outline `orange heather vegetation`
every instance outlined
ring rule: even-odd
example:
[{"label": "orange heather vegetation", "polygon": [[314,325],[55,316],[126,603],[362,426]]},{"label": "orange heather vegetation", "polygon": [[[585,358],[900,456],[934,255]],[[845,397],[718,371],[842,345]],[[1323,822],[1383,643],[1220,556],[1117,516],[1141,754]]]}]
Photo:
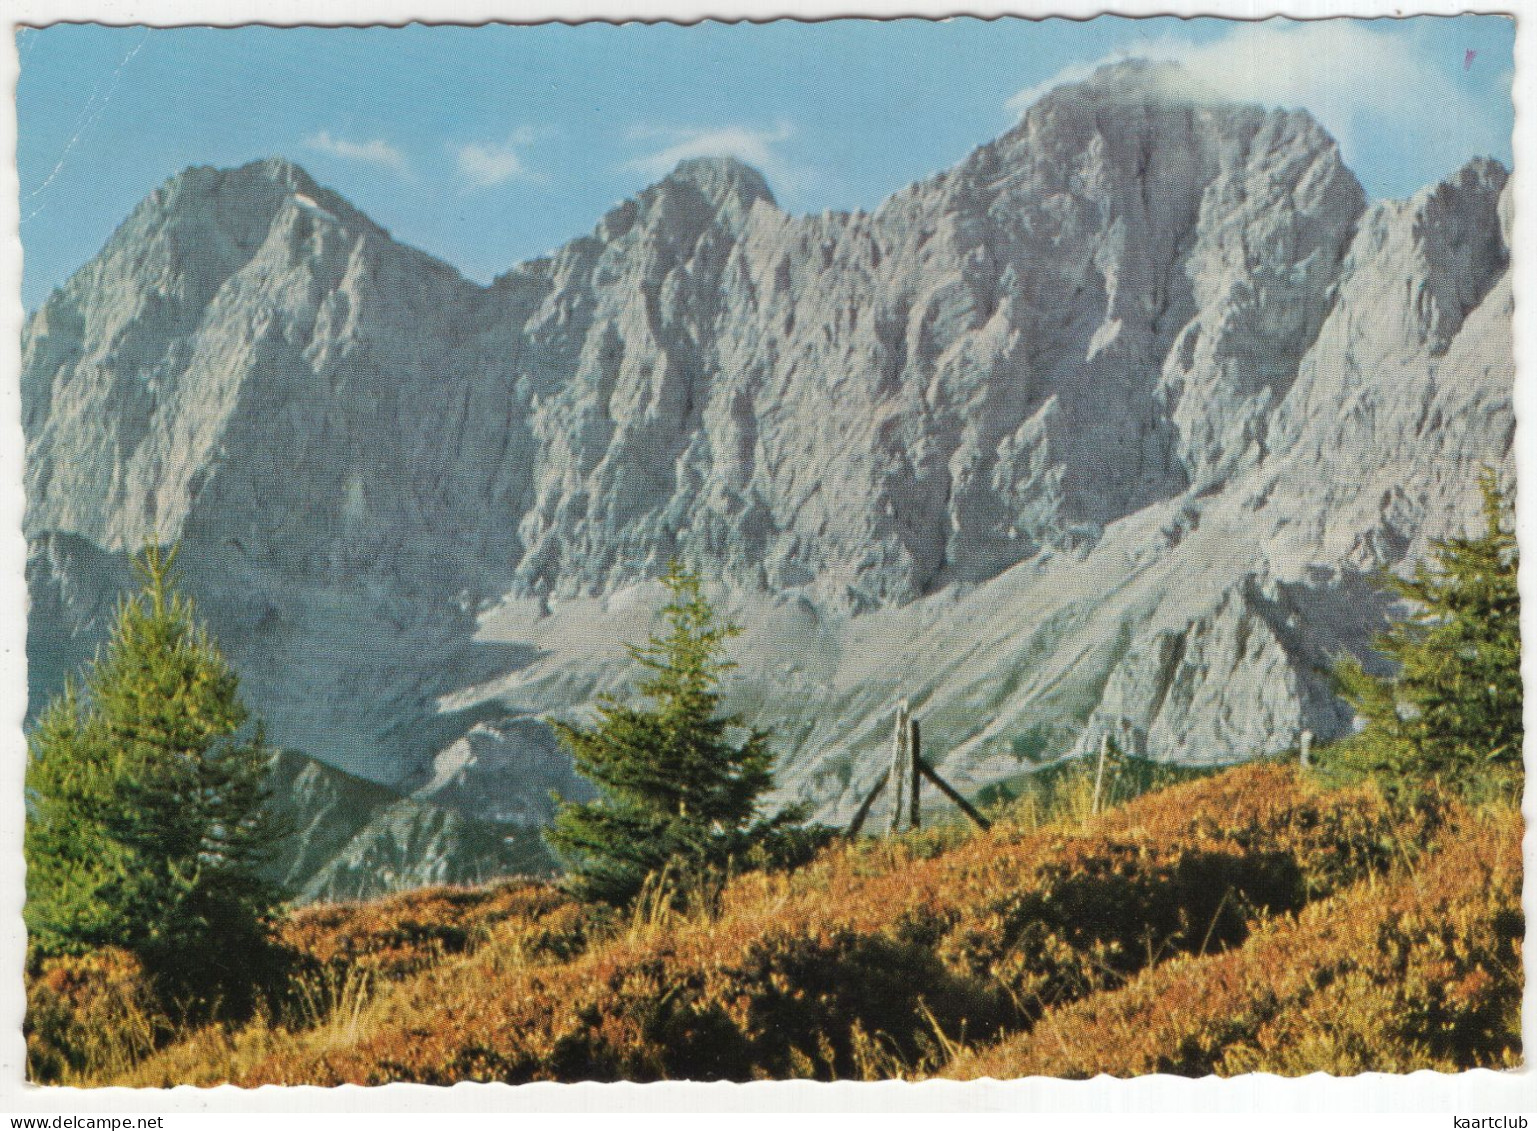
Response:
[{"label": "orange heather vegetation", "polygon": [[1259,927],[1245,945],[1217,955],[1183,956],[1146,971],[1120,989],[1050,1011],[1033,1029],[984,1049],[966,1050],[943,1074],[961,1078],[1039,1075],[1078,1078],[1166,1073],[1197,1076],[1261,1071],[1294,1076],[1321,1070],[1339,1074],[1518,1066],[1521,991],[1521,822],[1513,810],[1463,823],[1443,845],[1388,883],[1367,881]]},{"label": "orange heather vegetation", "polygon": [[431,890],[363,904],[305,909],[285,927],[287,941],[304,956],[302,1009],[275,1012],[235,1031],[213,1027],[182,1036],[128,1067],[116,1060],[91,1080],[144,1086],[557,1080],[951,1077],[1274,1071],[1286,1074],[1514,1066],[1520,1059],[1520,814],[1439,797],[1395,809],[1370,786],[1325,790],[1294,768],[1255,764],[1146,796],[1095,818],[1036,825],[1024,811],[969,839],[954,830],[835,846],[795,873],[742,875],[711,906],[681,913],[655,898],[626,918],[582,907],[546,885],[515,881],[476,890]]}]

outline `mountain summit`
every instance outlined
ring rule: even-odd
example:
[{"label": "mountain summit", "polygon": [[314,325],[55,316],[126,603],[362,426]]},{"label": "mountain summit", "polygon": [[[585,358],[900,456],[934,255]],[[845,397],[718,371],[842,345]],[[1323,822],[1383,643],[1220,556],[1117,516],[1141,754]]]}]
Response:
[{"label": "mountain summit", "polygon": [[748,633],[741,643],[740,706],[780,735],[782,789],[831,817],[848,811],[878,770],[892,699],[914,699],[936,760],[969,789],[1116,735],[1153,757],[1213,763],[1274,752],[1351,726],[1322,673],[1333,654],[1363,650],[1387,614],[1368,577],[1422,557],[1430,540],[1478,521],[1477,467],[1508,468],[1512,429],[1506,170],[1482,160],[1408,200],[1369,205],[1331,137],[1307,114],[1219,103],[1162,66],[1128,63],[1048,93],[1006,135],[867,213],[788,216],[757,172],[731,159],[690,160],[561,249],[481,287],[389,235],[288,162],[185,172],[155,193],[29,323],[24,336],[34,705],[93,647],[126,554],[148,537],[182,541],[187,578],[277,742],[475,816],[538,823],[548,790],[576,786],[542,719],[628,685],[623,640],[645,637],[658,575],[674,557],[700,569]]}]

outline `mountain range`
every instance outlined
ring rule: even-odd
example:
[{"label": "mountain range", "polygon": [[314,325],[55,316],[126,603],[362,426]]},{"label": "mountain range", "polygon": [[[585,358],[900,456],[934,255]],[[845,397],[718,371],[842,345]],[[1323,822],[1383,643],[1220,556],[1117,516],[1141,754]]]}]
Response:
[{"label": "mountain range", "polygon": [[180,542],[182,580],[240,675],[242,694],[285,752],[276,780],[305,820],[288,878],[315,899],[537,864],[532,830],[550,818],[552,794],[587,796],[545,720],[587,717],[596,696],[634,686],[626,643],[650,633],[672,558],[702,573],[718,606],[746,630],[733,644],[728,704],[776,734],[778,801],[806,801],[821,820],[844,821],[882,772],[894,703],[906,697],[923,720],[927,757],[964,793],[1096,748],[1103,734],[1148,757],[1189,764],[1227,763],[1346,735],[1354,723],[1327,672],[1399,614],[1374,577],[1424,560],[1434,539],[1478,527],[1482,466],[1513,482],[1510,201],[1505,168],[1482,158],[1406,200],[1370,202],[1329,134],[1307,113],[1223,103],[1174,66],[1128,61],[1051,91],[1001,137],[868,212],[788,215],[756,171],[732,159],[693,159],[600,219],[591,233],[480,286],[391,234],[287,160],[183,171],[139,204],[101,251],[28,320],[23,339],[31,704],[34,712],[97,648],[143,541]]}]

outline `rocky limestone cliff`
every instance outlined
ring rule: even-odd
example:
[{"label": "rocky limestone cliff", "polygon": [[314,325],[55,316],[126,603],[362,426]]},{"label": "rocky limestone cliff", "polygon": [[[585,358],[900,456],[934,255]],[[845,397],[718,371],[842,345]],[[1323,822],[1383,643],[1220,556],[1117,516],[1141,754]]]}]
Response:
[{"label": "rocky limestone cliff", "polygon": [[756,172],[732,160],[689,161],[560,250],[479,287],[389,235],[287,162],[182,173],[138,208],[99,255],[32,318],[23,338],[34,701],[92,648],[127,553],[147,538],[182,540],[185,576],[276,741],[466,814],[536,824],[548,816],[547,792],[581,788],[542,720],[630,686],[623,644],[650,631],[660,569],[674,556],[700,569],[748,633],[739,643],[735,703],[780,734],[782,794],[842,815],[877,773],[892,699],[907,694],[924,716],[929,748],[958,784],[976,788],[1116,734],[1157,758],[1226,762],[1344,733],[1351,721],[1322,674],[1333,655],[1362,649],[1392,611],[1368,583],[1372,569],[1404,566],[1477,518],[1476,469],[1489,462],[1508,472],[1512,427],[1507,174],[1483,160],[1407,201],[1368,203],[1332,139],[1306,114],[1216,103],[1166,67],[1127,63],[1048,94],[1006,135],[870,213],[788,216]]}]

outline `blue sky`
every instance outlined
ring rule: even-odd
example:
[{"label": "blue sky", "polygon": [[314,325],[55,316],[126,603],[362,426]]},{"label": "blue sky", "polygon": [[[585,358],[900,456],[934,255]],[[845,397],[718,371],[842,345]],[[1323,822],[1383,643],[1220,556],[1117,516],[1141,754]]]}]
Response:
[{"label": "blue sky", "polygon": [[1510,164],[1513,22],[1499,16],[1397,20],[1246,23],[1171,19],[878,21],[748,24],[490,27],[156,29],[65,25],[19,31],[18,146],[24,267],[23,300],[29,311],[97,251],[138,200],[188,164],[227,166],[277,154],[293,159],[393,232],[482,281],[587,231],[610,204],[648,185],[684,156],[732,153],[759,167],[790,212],[869,208],[903,185],[941,170],[1009,127],[1027,103],[1054,84],[1124,54],[1176,59],[1234,99],[1308,108],[1339,137],[1348,160],[1373,196],[1403,196],[1485,153]]}]

